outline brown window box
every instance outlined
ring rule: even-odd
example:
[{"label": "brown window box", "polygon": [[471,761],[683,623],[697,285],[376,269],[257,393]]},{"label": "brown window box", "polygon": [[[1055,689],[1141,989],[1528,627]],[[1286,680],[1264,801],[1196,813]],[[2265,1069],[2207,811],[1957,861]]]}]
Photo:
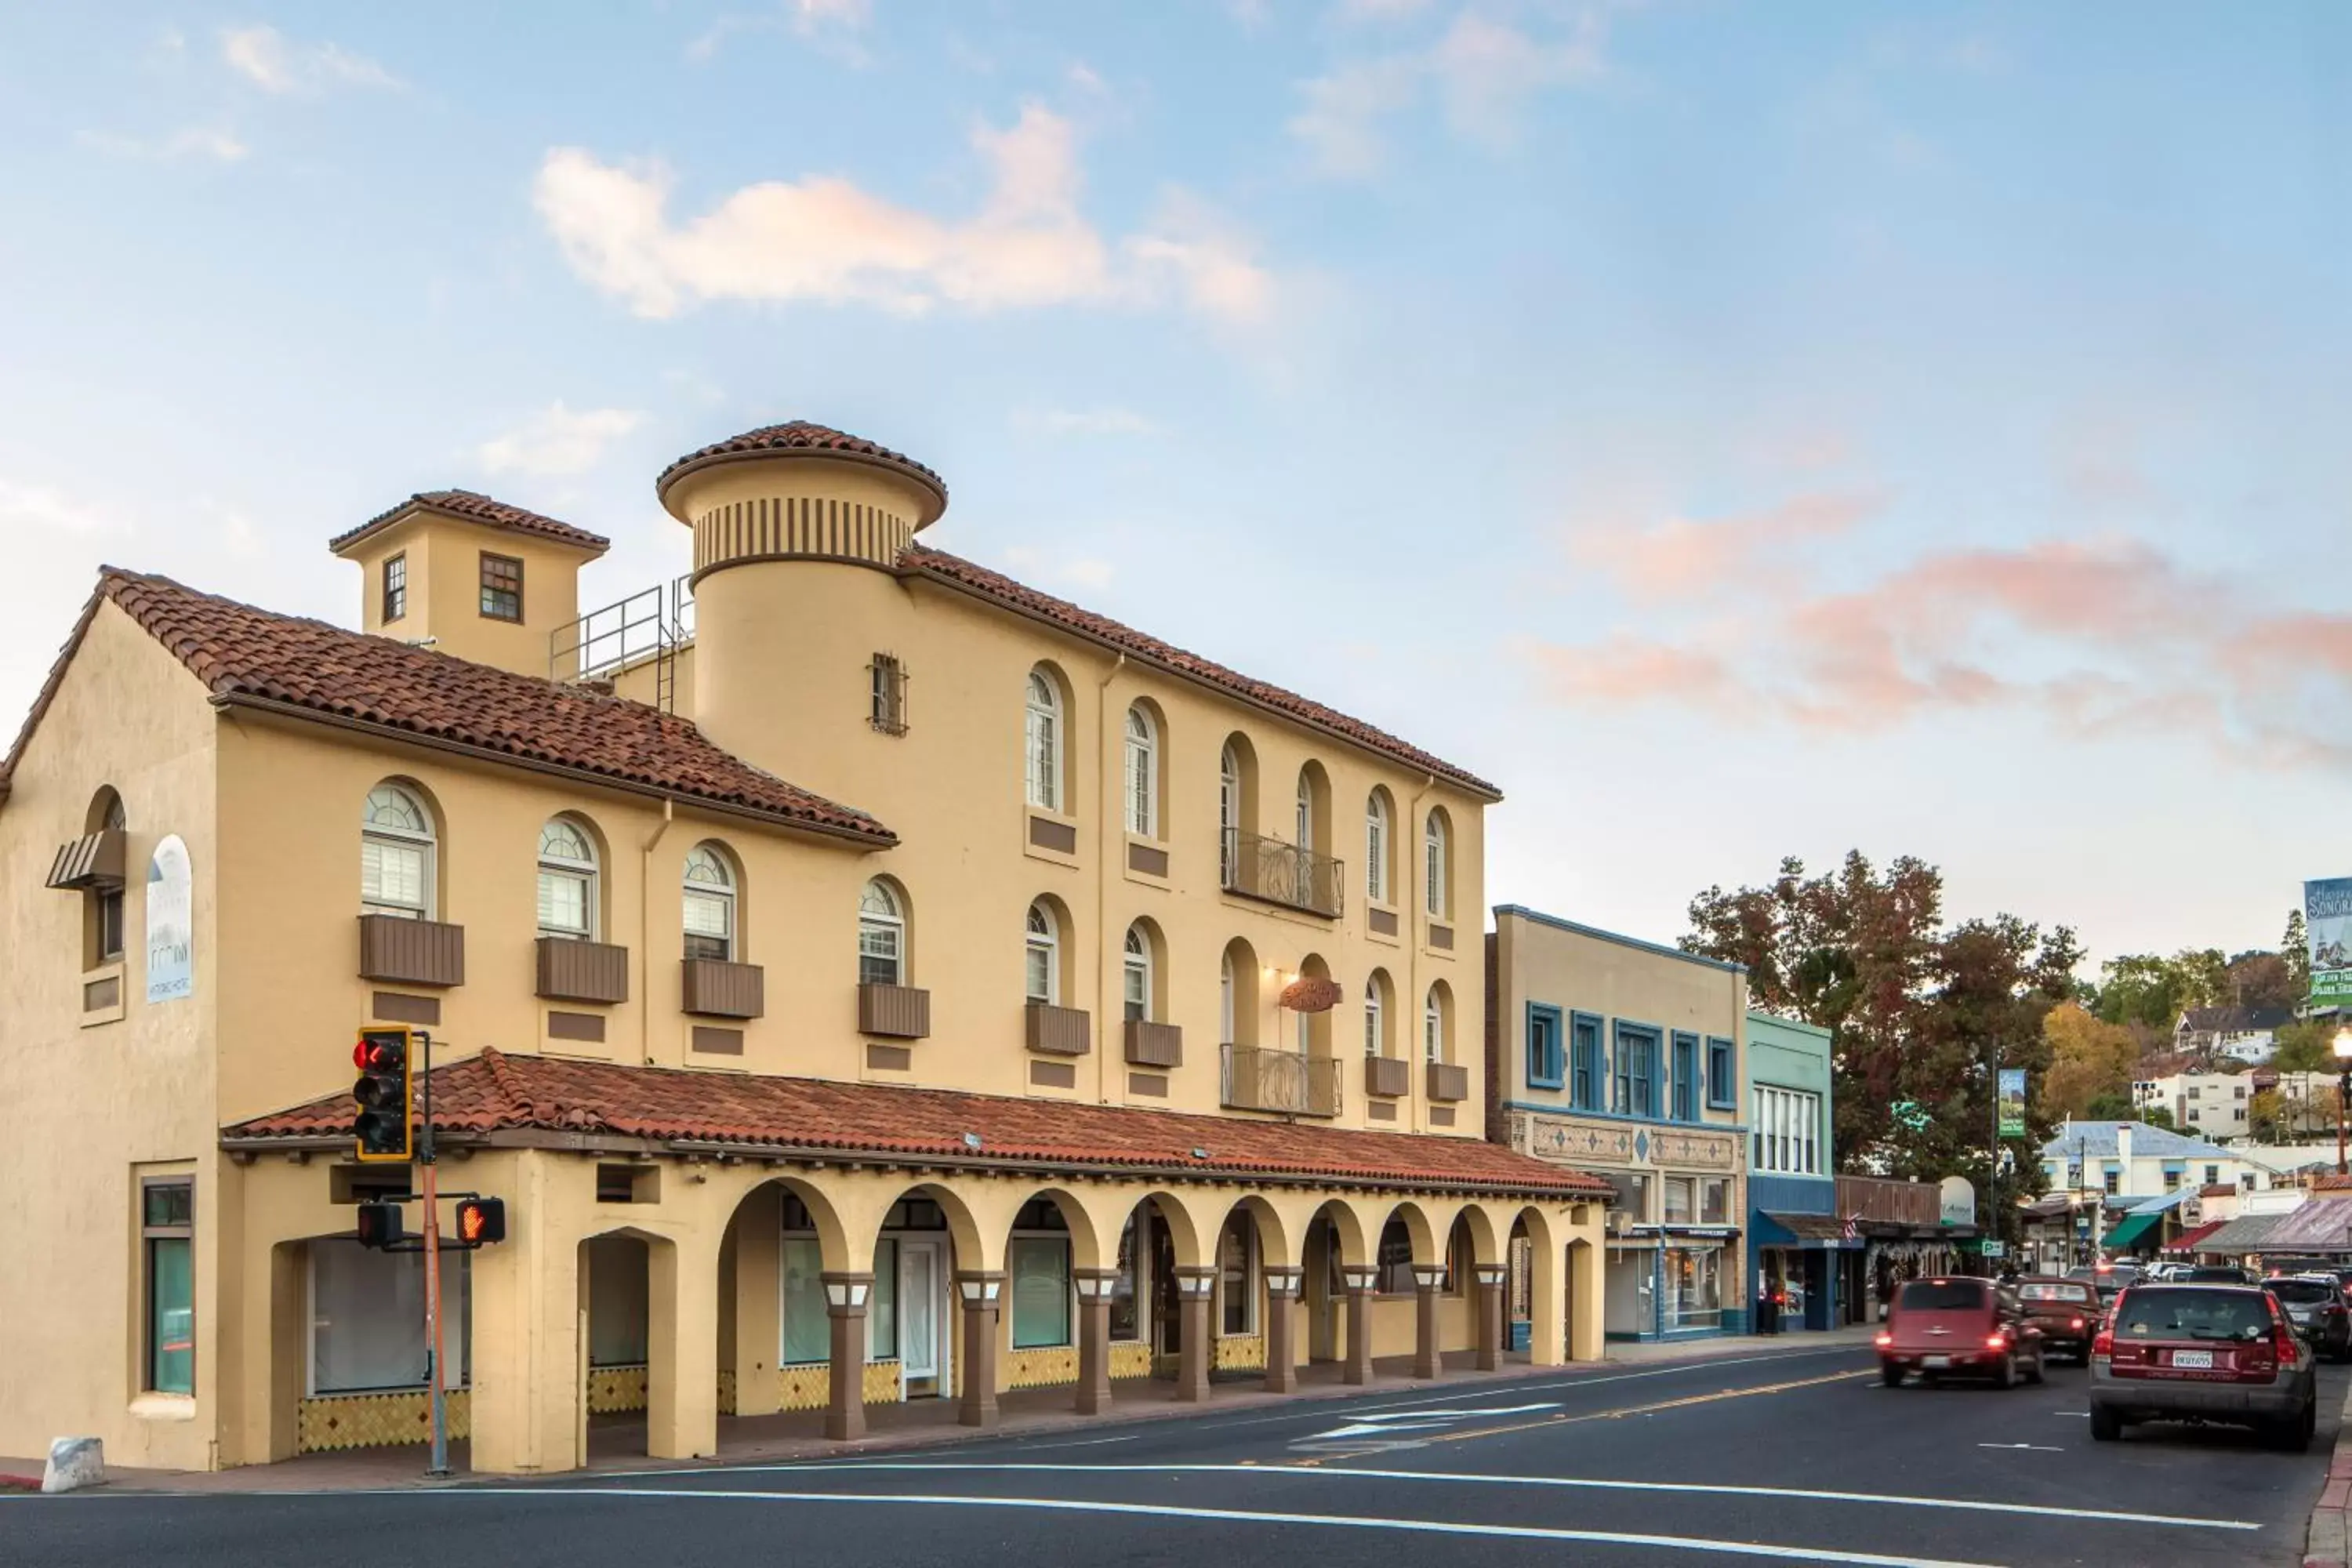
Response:
[{"label": "brown window box", "polygon": [[1075,824],[1033,814],[1029,818],[1028,828],[1029,841],[1033,846],[1063,854],[1075,854],[1077,847],[1077,835]]},{"label": "brown window box", "polygon": [[1130,841],[1128,846],[1128,864],[1130,870],[1159,878],[1167,878],[1170,870],[1170,854],[1164,847]]},{"label": "brown window box", "polygon": [[1428,943],[1433,950],[1452,951],[1454,945],[1454,931],[1450,925],[1433,922],[1428,928]]},{"label": "brown window box", "polygon": [[1072,1057],[1087,1055],[1090,1050],[1090,1015],[1085,1011],[1034,1002],[1027,1003],[1025,1036],[1027,1048],[1043,1053]]},{"label": "brown window box", "polygon": [[1391,937],[1398,935],[1399,921],[1395,911],[1376,907],[1368,910],[1368,922],[1370,930],[1376,934]]},{"label": "brown window box", "polygon": [[624,1003],[628,999],[628,952],[625,947],[583,941],[543,936],[538,939],[536,959],[536,995],[544,999],[610,1005]]},{"label": "brown window box", "polygon": [[1169,1068],[1180,1067],[1182,1061],[1182,1040],[1181,1026],[1130,1019],[1124,1022],[1125,1060],[1129,1065]]},{"label": "brown window box", "polygon": [[360,915],[360,977],[370,981],[430,986],[456,986],[465,983],[464,928],[457,925],[379,914]]},{"label": "brown window box", "polygon": [[1427,1094],[1433,1101],[1455,1102],[1465,1100],[1468,1095],[1468,1073],[1465,1066],[1432,1062],[1427,1064]]},{"label": "brown window box", "polygon": [[858,1028],[863,1035],[916,1039],[927,1037],[929,1032],[929,996],[927,989],[884,984],[861,984],[858,988]]},{"label": "brown window box", "polygon": [[1411,1088],[1410,1067],[1404,1059],[1397,1058],[1366,1056],[1364,1062],[1364,1089],[1368,1095],[1399,1098],[1408,1095]]},{"label": "brown window box", "polygon": [[763,1016],[764,997],[763,969],[757,965],[707,959],[682,960],[683,1010],[693,1015],[751,1019]]}]

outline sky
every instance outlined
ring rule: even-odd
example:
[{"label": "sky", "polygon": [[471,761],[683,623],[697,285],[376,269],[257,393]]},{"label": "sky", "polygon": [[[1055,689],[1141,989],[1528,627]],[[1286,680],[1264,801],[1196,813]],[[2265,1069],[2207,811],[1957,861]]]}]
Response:
[{"label": "sky", "polygon": [[2076,928],[2094,953],[2274,946],[2303,878],[2351,873],[2352,616],[2335,559],[2352,540],[2352,5],[1734,4],[1727,0],[1202,0],[1147,5],[919,0],[84,8],[14,2],[0,22],[0,715],[25,710],[103,561],[353,625],[359,582],[324,542],[417,489],[462,485],[609,534],[583,604],[614,600],[687,568],[687,534],[655,504],[652,478],[674,456],[754,425],[806,416],[879,440],[940,469],[954,499],[928,540],[1384,726],[1502,785],[1489,819],[1488,897],[1671,942],[1696,890],[1769,880],[1781,857],[1918,856],[1944,868],[1948,919],[2007,912]]}]

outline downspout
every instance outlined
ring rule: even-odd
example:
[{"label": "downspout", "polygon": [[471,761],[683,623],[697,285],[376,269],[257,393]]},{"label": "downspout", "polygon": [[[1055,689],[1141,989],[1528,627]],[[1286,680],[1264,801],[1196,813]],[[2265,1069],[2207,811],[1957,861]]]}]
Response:
[{"label": "downspout", "polygon": [[[1124,782],[1113,771],[1115,757],[1110,745],[1108,721],[1108,689],[1128,662],[1128,654],[1121,650],[1110,669],[1097,681],[1097,727],[1101,761],[1098,776],[1103,784],[1103,837],[1113,842],[1097,855],[1097,926],[1102,949],[1098,953],[1096,978],[1096,1013],[1103,1026],[1104,1037],[1096,1054],[1097,1076],[1097,1104],[1109,1104],[1108,1091],[1110,1014],[1107,1005],[1108,953],[1108,867],[1113,847],[1124,851]],[[1108,806],[1114,794],[1120,798],[1120,808],[1115,816]]]},{"label": "downspout", "polygon": [[650,965],[651,962],[650,913],[651,858],[674,820],[674,799],[664,796],[660,823],[641,841],[638,1006],[640,1013],[640,1056],[644,1065],[654,1065],[650,1037],[653,1005],[650,992]]},{"label": "downspout", "polygon": [[[1416,1110],[1413,1131],[1427,1132],[1428,1086],[1424,1047],[1420,1037],[1426,1003],[1419,984],[1419,958],[1423,934],[1416,928],[1428,919],[1425,885],[1415,897],[1412,871],[1403,878],[1409,896],[1403,912],[1406,955],[1407,993],[1404,1001],[1409,1032],[1406,1053],[1412,1103]],[[1434,774],[1424,774],[1424,784],[1409,808],[1407,831],[1417,826],[1423,828],[1423,843],[1420,852],[1411,854],[1405,864],[1419,868],[1424,883],[1426,879],[1425,841],[1426,832],[1422,805],[1434,787]],[[1411,1069],[1416,1059],[1423,1063],[1418,1074]],[[1412,1001],[1423,1001],[1423,1008],[1412,1008]]]}]

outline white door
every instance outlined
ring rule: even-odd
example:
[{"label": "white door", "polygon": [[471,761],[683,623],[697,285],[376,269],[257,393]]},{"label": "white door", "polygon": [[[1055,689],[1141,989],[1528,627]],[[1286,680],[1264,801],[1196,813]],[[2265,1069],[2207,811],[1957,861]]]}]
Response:
[{"label": "white door", "polygon": [[933,1241],[902,1240],[900,1247],[899,1306],[901,1317],[902,1375],[908,1384],[925,1379],[936,1380],[937,1392],[944,1393],[947,1387],[947,1363],[940,1328],[943,1318],[940,1243]]}]

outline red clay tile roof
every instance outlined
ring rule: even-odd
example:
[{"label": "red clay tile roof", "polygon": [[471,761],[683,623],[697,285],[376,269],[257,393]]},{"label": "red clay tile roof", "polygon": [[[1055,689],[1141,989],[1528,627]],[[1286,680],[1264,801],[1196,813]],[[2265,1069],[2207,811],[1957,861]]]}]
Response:
[{"label": "red clay tile roof", "polygon": [[930,578],[1123,652],[1131,657],[1277,711],[1299,722],[1386,756],[1415,771],[1432,774],[1492,801],[1502,798],[1496,785],[1371,725],[1270,683],[1260,681],[1064,600],[1054,597],[967,560],[919,544],[900,552],[900,569]]},{"label": "red clay tile roof", "polygon": [[934,470],[910,458],[869,440],[803,419],[752,429],[685,455],[667,466],[656,479],[656,498],[666,498],[672,484],[686,474],[714,463],[761,454],[790,453],[845,458],[892,469],[918,480],[936,493],[940,509],[922,521],[928,524],[947,506],[945,481]]},{"label": "red clay tile roof", "polygon": [[338,552],[419,508],[433,510],[493,528],[541,537],[579,548],[596,557],[610,548],[610,540],[570,524],[466,489],[449,489],[419,492],[330,542],[330,552]]},{"label": "red clay tile roof", "polygon": [[690,722],[654,707],[202,594],[166,578],[105,568],[99,588],[0,774],[0,793],[100,598],[110,599],[173,654],[219,700],[285,710],[577,774],[623,789],[675,797],[786,826],[887,847],[897,839],[875,818],[781,781],[714,745]]},{"label": "red clay tile roof", "polygon": [[[722,1074],[506,1054],[486,1047],[480,1055],[435,1069],[433,1089],[436,1130],[449,1134],[539,1129],[641,1139],[919,1158],[929,1156],[1099,1168],[1147,1168],[1580,1197],[1603,1197],[1612,1191],[1604,1180],[1475,1139],[1403,1134],[787,1077]],[[225,1140],[313,1139],[349,1136],[350,1100],[340,1094],[223,1129]]]}]

